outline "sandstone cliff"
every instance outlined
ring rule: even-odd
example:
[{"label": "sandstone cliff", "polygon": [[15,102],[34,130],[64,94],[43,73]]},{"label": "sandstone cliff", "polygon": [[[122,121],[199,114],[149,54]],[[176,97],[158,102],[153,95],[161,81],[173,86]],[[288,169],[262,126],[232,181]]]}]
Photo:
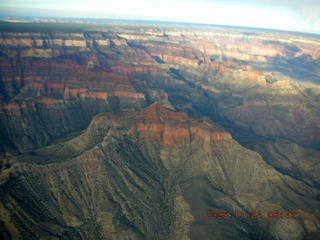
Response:
[{"label": "sandstone cliff", "polygon": [[[42,30],[11,31],[1,30],[0,51],[0,235],[9,239],[226,239],[234,238],[253,239],[314,239],[320,236],[319,213],[320,180],[319,151],[320,136],[319,39],[314,36],[295,35],[291,33],[266,32],[255,30],[217,28],[208,26],[126,25],[118,24],[72,30],[62,30],[60,26],[47,26]],[[213,218],[213,210],[228,212],[228,218]],[[236,219],[235,212],[245,214]],[[275,210],[280,214],[276,219]]]},{"label": "sandstone cliff", "polygon": [[[241,234],[245,237],[281,237],[284,230],[274,230],[276,225],[280,224],[289,229],[293,226],[297,228],[294,236],[300,237],[317,229],[317,214],[308,210],[310,206],[316,208],[318,190],[303,184],[278,172],[263,161],[260,155],[244,148],[234,141],[228,133],[210,123],[199,123],[185,114],[166,109],[160,104],[154,104],[142,112],[128,111],[102,114],[95,117],[86,131],[78,136],[35,151],[31,154],[22,156],[17,159],[18,163],[2,172],[1,182],[1,219],[4,229],[14,238],[65,238],[124,239],[129,237],[133,239],[182,239],[188,236],[197,239],[208,231],[208,227],[216,228],[215,236],[225,239],[224,224],[228,224],[231,230],[229,237]],[[223,209],[228,212],[243,211],[248,216],[252,210],[259,209],[263,217],[259,220],[241,219],[209,220],[205,218],[208,209]],[[267,218],[269,209],[284,211],[289,208],[297,213],[295,219],[285,222]],[[282,194],[289,198],[281,198]]]}]

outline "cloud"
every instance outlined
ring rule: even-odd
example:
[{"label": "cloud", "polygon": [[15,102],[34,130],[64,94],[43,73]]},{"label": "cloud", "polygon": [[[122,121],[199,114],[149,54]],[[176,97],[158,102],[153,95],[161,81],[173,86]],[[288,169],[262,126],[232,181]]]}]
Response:
[{"label": "cloud", "polygon": [[[255,9],[273,11],[278,12],[282,12],[285,14],[289,14],[296,19],[301,22],[301,25],[307,25],[308,31],[316,32],[320,33],[320,4],[319,0],[241,0],[243,1],[237,0],[198,0],[197,2],[205,2],[211,4],[219,4],[227,6],[244,7],[251,7]],[[193,1],[197,0],[187,0],[187,2]],[[184,2],[183,0],[179,0],[177,1]]]},{"label": "cloud", "polygon": [[278,9],[286,11],[290,11],[298,15],[307,21],[311,23],[312,22],[320,21],[320,4],[319,0],[258,0],[260,1],[252,0],[245,0],[241,1],[237,0],[202,0],[211,3],[218,3],[230,5],[240,5],[238,6],[244,5],[249,6],[258,7],[262,9]]},{"label": "cloud", "polygon": [[246,26],[262,27],[289,30],[294,30],[320,33],[320,7],[319,0],[233,0],[49,0],[45,1],[41,0],[0,0],[0,13],[5,11],[5,8],[13,12],[18,10],[26,13],[32,11],[39,15],[76,17],[74,16],[137,19],[163,20],[172,21],[184,21],[221,24],[226,25],[235,25],[242,24]]}]

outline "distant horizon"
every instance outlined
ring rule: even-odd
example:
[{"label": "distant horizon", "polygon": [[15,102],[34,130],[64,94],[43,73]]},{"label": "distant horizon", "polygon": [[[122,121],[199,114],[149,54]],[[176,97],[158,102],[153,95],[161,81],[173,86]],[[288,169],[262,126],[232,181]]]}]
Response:
[{"label": "distant horizon", "polygon": [[[229,28],[238,29],[236,28],[247,30],[256,30],[268,32],[280,32],[292,34],[299,34],[308,35],[320,38],[320,33],[305,32],[301,31],[287,30],[267,28],[260,27],[240,26],[206,23],[186,22],[182,22],[163,20],[151,20],[129,19],[102,18],[92,17],[44,17],[32,16],[10,17],[4,17],[0,16],[0,22],[7,23],[14,23],[12,24],[19,23],[49,23],[47,24],[54,23],[60,24],[67,23],[82,24],[86,24],[93,23],[98,25],[100,24],[104,24],[103,21],[116,23],[117,21],[122,22],[140,23],[149,24],[153,23],[160,24],[170,24],[174,25],[175,24],[200,26],[204,26],[222,28]],[[60,21],[67,21],[65,22],[58,22]],[[74,22],[79,21],[81,22]]]},{"label": "distant horizon", "polygon": [[3,0],[0,4],[0,18],[29,17],[33,16],[37,18],[79,18],[126,20],[139,21],[152,21],[203,24],[254,28],[306,33],[316,34],[320,34],[320,5],[318,0],[307,0],[302,2],[297,0],[261,0],[258,2],[254,0],[247,0],[243,1],[233,0],[139,0],[132,1],[126,0],[119,0],[115,1],[109,0],[85,0],[81,1],[71,0],[52,0],[48,1],[32,0]]}]

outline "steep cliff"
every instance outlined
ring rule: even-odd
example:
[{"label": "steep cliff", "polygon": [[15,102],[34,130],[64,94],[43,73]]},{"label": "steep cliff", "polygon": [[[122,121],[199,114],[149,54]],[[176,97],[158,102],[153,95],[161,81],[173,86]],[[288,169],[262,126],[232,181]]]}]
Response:
[{"label": "steep cliff", "polygon": [[[141,112],[129,111],[101,114],[95,117],[86,131],[78,136],[35,151],[30,154],[18,157],[17,163],[10,168],[2,171],[1,198],[1,222],[12,238],[47,238],[136,239],[182,239],[188,237],[195,238],[212,239],[211,229],[216,229],[214,235],[217,239],[240,236],[253,238],[264,237],[277,237],[288,234],[287,230],[273,230],[279,223],[288,229],[295,226],[296,232],[290,236],[298,238],[317,229],[318,213],[311,211],[318,206],[317,195],[320,191],[304,184],[278,172],[263,161],[260,155],[244,148],[231,138],[230,134],[210,123],[200,123],[185,114],[166,109],[160,104],[155,104]],[[284,222],[280,219],[268,219],[268,212],[272,209],[276,209],[280,212],[290,210],[296,213],[295,217]],[[228,212],[234,219],[206,219],[207,211],[214,209]],[[243,211],[247,217],[235,220],[234,211]],[[254,211],[260,211],[261,218],[251,219]]]},{"label": "steep cliff", "polygon": [[[104,55],[96,53],[93,40],[87,38],[82,34],[30,34],[8,33],[2,35],[1,86],[2,100],[0,114],[1,127],[0,132],[3,137],[10,146],[15,148],[20,152],[30,151],[35,148],[43,146],[51,142],[56,138],[87,127],[93,116],[101,112],[127,108],[138,108],[146,106],[147,102],[145,95],[136,91],[130,82],[128,77],[115,74],[110,72],[107,64],[100,59]],[[50,55],[37,53],[42,51],[51,51]]]},{"label": "steep cliff", "polygon": [[61,25],[39,25],[34,29],[26,26],[9,30],[2,25],[0,43],[0,234],[7,239],[147,239],[314,239],[320,237],[319,212],[320,181],[319,176],[320,138],[319,37],[244,29],[220,28],[209,26],[179,26],[160,24],[141,25],[130,23],[126,25],[114,23],[109,25],[85,26],[79,25],[75,28],[65,28]]}]

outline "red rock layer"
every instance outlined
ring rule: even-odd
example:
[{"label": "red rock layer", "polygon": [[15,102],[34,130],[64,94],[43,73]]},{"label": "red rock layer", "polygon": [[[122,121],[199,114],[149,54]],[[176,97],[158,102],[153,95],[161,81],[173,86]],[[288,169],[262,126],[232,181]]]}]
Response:
[{"label": "red rock layer", "polygon": [[0,114],[5,113],[3,114],[19,116],[23,114],[24,113],[31,113],[29,112],[34,111],[38,108],[36,106],[48,107],[52,107],[62,101],[57,100],[57,99],[45,97],[40,97],[33,100],[14,101],[7,103],[2,103],[1,106],[0,110]]},{"label": "red rock layer", "polygon": [[178,147],[185,146],[193,141],[197,141],[203,143],[205,149],[210,148],[210,143],[225,140],[232,139],[231,135],[223,130],[209,123],[201,123],[189,117],[186,113],[180,112],[175,112],[165,108],[160,104],[154,104],[142,113],[136,116],[134,120],[137,130],[141,136],[158,140],[162,142],[164,146]]},{"label": "red rock layer", "polygon": [[158,75],[162,75],[160,68],[153,62],[149,62],[144,63],[140,62],[141,63],[133,63],[129,66],[122,66],[120,65],[112,66],[112,70],[115,72],[128,75],[131,76],[137,74],[149,74],[151,73],[156,76]]}]

